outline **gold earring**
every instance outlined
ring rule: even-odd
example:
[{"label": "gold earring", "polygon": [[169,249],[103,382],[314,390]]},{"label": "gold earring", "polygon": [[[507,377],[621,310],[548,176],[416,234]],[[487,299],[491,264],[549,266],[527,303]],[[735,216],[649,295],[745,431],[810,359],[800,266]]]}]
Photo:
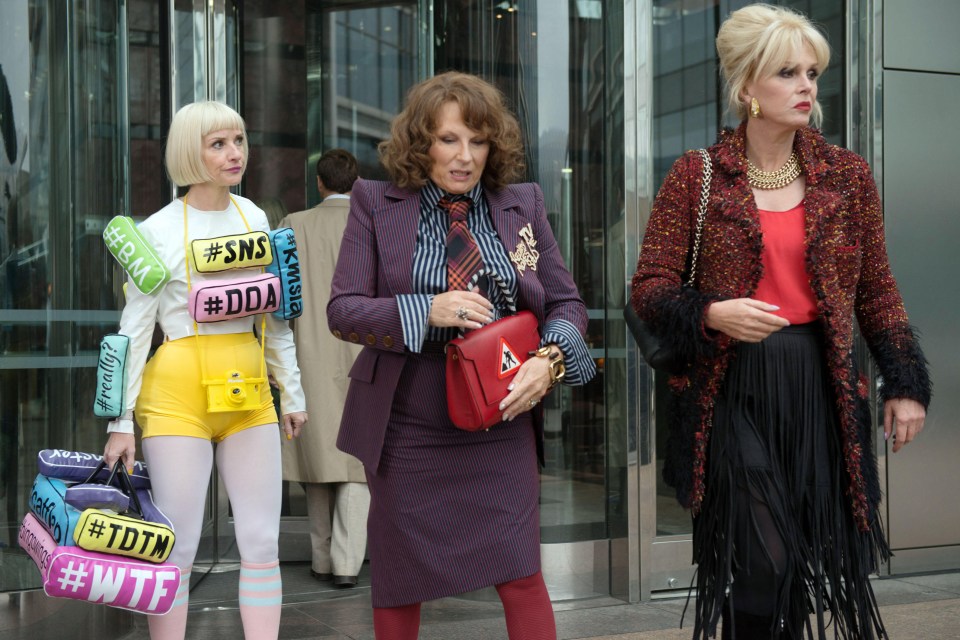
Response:
[{"label": "gold earring", "polygon": [[754,118],[761,118],[762,114],[758,100],[755,97],[751,99],[750,110],[750,116]]}]

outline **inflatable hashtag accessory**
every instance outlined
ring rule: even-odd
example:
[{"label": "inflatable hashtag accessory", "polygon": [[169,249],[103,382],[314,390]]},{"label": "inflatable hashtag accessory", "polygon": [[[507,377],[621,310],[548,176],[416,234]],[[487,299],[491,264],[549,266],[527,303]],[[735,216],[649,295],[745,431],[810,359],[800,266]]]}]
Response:
[{"label": "inflatable hashtag accessory", "polygon": [[174,530],[163,525],[128,516],[91,508],[83,511],[74,533],[75,545],[87,550],[129,557],[153,563],[162,563],[168,558],[175,542]]},{"label": "inflatable hashtag accessory", "polygon": [[19,531],[18,540],[19,546],[24,549],[36,565],[43,580],[47,575],[51,556],[57,545],[49,533],[33,513],[27,513],[23,520]]},{"label": "inflatable hashtag accessory", "polygon": [[152,246],[148,243],[131,218],[124,216],[116,216],[108,222],[102,235],[108,249],[123,268],[140,291],[149,295],[164,285],[170,279],[170,273]]},{"label": "inflatable hashtag accessory", "polygon": [[129,337],[119,334],[107,334],[102,339],[100,345],[100,354],[98,362],[96,387],[94,399],[94,414],[99,417],[118,418],[124,413],[125,379],[125,365],[129,342]]},{"label": "inflatable hashtag accessory", "polygon": [[180,571],[178,567],[168,564],[155,564],[89,551],[73,546],[59,546],[51,554],[48,571],[43,583],[44,591],[48,596],[98,603],[148,614],[165,614],[172,608],[180,581]]},{"label": "inflatable hashtag accessory", "polygon": [[288,320],[301,316],[303,311],[302,284],[300,265],[294,232],[289,227],[270,231],[269,236],[274,259],[265,269],[280,279],[281,301],[280,308],[273,313],[278,318]]},{"label": "inflatable hashtag accessory", "polygon": [[[41,475],[71,482],[82,482],[87,480],[94,468],[98,466],[103,459],[101,455],[57,449],[44,449],[38,453],[38,467]],[[146,463],[135,460],[132,473],[127,474],[135,489],[150,489],[150,483]],[[105,481],[109,476],[110,470],[105,468],[98,473],[97,479]]]},{"label": "inflatable hashtag accessory", "polygon": [[198,284],[190,290],[188,308],[191,317],[197,322],[216,322],[276,311],[280,306],[280,279],[272,274],[265,273],[241,278],[209,280]]},{"label": "inflatable hashtag accessory", "polygon": [[206,239],[196,239],[191,242],[190,260],[197,272],[210,273],[242,268],[265,267],[273,261],[273,254],[268,234],[262,231],[250,231],[246,233]]},{"label": "inflatable hashtag accessory", "polygon": [[45,477],[41,474],[35,478],[29,504],[30,510],[47,530],[58,545],[74,545],[73,533],[80,516],[80,512],[66,503],[65,496],[67,487],[65,483],[58,479]]}]

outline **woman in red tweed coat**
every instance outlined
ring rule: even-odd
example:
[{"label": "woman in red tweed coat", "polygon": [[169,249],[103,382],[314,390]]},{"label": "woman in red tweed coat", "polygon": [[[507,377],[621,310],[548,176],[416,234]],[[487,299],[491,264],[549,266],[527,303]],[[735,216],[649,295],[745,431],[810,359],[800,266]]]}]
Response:
[{"label": "woman in red tweed coat", "polygon": [[755,4],[733,13],[718,31],[717,44],[731,108],[744,120],[736,130],[725,130],[710,151],[713,173],[694,287],[682,287],[697,217],[703,166],[698,152],[688,152],[674,164],[655,201],[633,283],[632,304],[654,333],[683,354],[689,365],[671,379],[670,431],[663,476],[694,516],[694,559],[698,566],[695,638],[712,637],[722,616],[723,638],[781,638],[820,637],[832,620],[837,638],[886,637],[867,575],[889,556],[878,511],[880,487],[872,443],[867,380],[857,372],[853,357],[855,316],[883,379],[884,436],[893,436],[895,453],[920,431],[931,392],[927,368],[887,261],[879,196],[867,163],[854,153],[827,143],[809,121],[819,122],[816,80],[830,57],[825,39],[803,16],[782,8]]}]

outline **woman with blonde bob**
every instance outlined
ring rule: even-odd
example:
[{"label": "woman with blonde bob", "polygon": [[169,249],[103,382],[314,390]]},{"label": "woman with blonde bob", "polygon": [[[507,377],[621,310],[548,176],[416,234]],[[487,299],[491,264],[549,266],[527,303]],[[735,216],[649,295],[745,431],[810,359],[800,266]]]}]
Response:
[{"label": "woman with blonde bob", "polygon": [[[495,87],[474,76],[450,71],[415,85],[380,151],[393,182],[356,180],[327,310],[329,327],[337,338],[365,344],[353,367],[337,445],[363,462],[371,495],[368,529],[375,635],[380,640],[416,640],[422,602],[494,585],[504,606],[508,636],[514,640],[556,640],[556,628],[550,600],[540,569],[538,458],[542,462],[543,418],[540,402],[558,382],[583,385],[596,371],[582,335],[587,325],[586,309],[567,270],[547,220],[542,193],[536,183],[510,184],[523,172],[520,129]],[[507,313],[508,297],[538,318],[541,349],[509,362],[517,373],[499,407],[503,419],[485,432],[456,429],[447,413],[444,344],[462,332],[480,328]],[[538,257],[533,265],[510,258],[535,247]],[[502,281],[505,291],[494,285],[494,275]]]},{"label": "woman with blonde bob", "polygon": [[[261,269],[251,267],[201,273],[197,261],[186,256],[190,242],[269,229],[265,213],[246,198],[231,195],[229,189],[239,184],[249,157],[244,122],[232,108],[214,101],[183,106],[173,117],[167,142],[166,164],[169,175],[186,193],[138,225],[141,232],[171,273],[164,287],[148,295],[140,292],[131,279],[118,333],[130,338],[126,369],[125,414],[109,423],[104,456],[110,466],[120,458],[128,469],[135,458],[134,413],[142,430],[143,454],[149,469],[155,502],[173,523],[177,540],[168,560],[181,568],[181,581],[173,609],[163,616],[149,616],[148,624],[152,640],[181,640],[185,636],[191,569],[200,539],[207,488],[214,458],[230,498],[240,558],[239,605],[245,637],[270,640],[278,637],[281,601],[278,543],[281,500],[280,432],[269,385],[243,386],[247,399],[240,408],[211,405],[205,383],[209,381],[225,383],[231,372],[239,372],[241,381],[265,376],[265,363],[280,385],[283,411],[282,429],[288,439],[297,436],[307,417],[291,329],[269,313],[206,323],[195,321],[187,307],[190,289],[222,279],[259,275]],[[148,363],[147,359],[155,323],[159,323],[166,339]],[[264,342],[262,347],[253,332],[255,325]]]},{"label": "woman with blonde bob", "polygon": [[632,288],[631,304],[658,337],[684,357],[686,368],[670,378],[669,432],[663,475],[693,516],[697,597],[694,639],[713,637],[722,618],[722,639],[827,638],[854,639],[887,637],[868,577],[889,554],[880,517],[880,494],[867,381],[854,362],[854,316],[883,379],[884,433],[895,454],[921,432],[931,391],[926,362],[906,313],[885,250],[881,203],[870,169],[862,157],[827,142],[816,128],[821,118],[816,85],[829,60],[829,48],[822,34],[804,16],[786,8],[755,3],[732,13],[721,25],[716,41],[729,109],[742,120],[738,128],[724,130],[708,152],[712,171],[693,288],[684,286],[698,215],[705,160],[694,150],[677,160],[659,191],[645,235]]}]

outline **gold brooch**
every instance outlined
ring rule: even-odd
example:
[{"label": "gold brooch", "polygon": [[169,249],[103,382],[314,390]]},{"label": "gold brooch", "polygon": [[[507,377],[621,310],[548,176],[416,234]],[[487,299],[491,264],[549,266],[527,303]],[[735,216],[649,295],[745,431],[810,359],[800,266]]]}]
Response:
[{"label": "gold brooch", "polygon": [[510,259],[514,263],[522,278],[527,267],[534,271],[536,271],[539,254],[534,248],[537,244],[532,231],[532,225],[529,223],[518,232],[522,240],[517,243],[515,252],[509,252]]}]

